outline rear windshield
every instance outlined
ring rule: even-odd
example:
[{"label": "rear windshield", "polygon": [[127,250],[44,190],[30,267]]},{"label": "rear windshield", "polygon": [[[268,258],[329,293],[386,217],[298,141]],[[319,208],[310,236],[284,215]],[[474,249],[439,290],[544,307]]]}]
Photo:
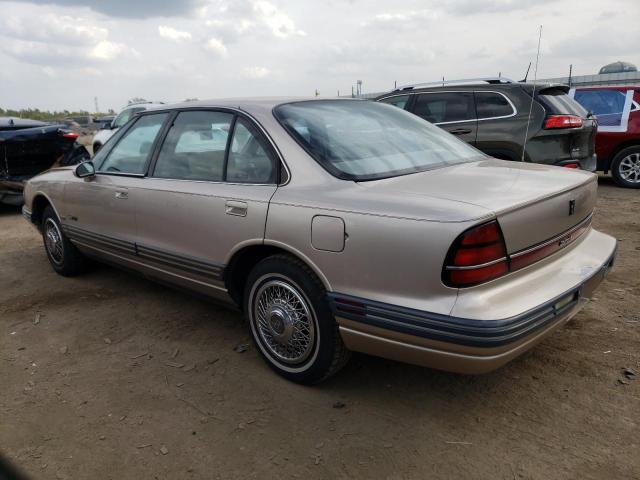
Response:
[{"label": "rear windshield", "polygon": [[360,181],[392,177],[485,158],[484,154],[439,128],[416,116],[393,106],[375,102],[354,100],[321,100],[297,102],[278,106],[274,111],[274,115],[294,139],[317,161],[334,176],[345,179]]},{"label": "rear windshield", "polygon": [[547,109],[549,114],[555,115],[562,114],[575,115],[585,118],[588,116],[588,112],[576,101],[570,97],[564,90],[551,88],[549,89],[545,89],[538,93],[538,98],[546,109]]}]

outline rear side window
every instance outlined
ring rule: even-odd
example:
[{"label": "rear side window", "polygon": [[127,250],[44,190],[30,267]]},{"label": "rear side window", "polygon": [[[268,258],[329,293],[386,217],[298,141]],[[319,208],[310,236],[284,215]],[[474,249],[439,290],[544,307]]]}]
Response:
[{"label": "rear side window", "polygon": [[478,119],[487,119],[499,117],[506,117],[515,114],[515,110],[505,96],[495,92],[475,92],[476,102],[476,107]]},{"label": "rear side window", "polygon": [[574,115],[582,117],[586,117],[588,113],[577,101],[569,97],[569,96],[563,89],[553,88],[548,88],[538,93],[537,97],[549,114],[556,115],[566,114],[570,115]]},{"label": "rear side window", "polygon": [[618,114],[622,114],[626,99],[626,95],[622,92],[615,90],[576,90],[573,98],[589,111],[597,115]]},{"label": "rear side window", "polygon": [[262,139],[253,132],[251,127],[244,120],[239,118],[235,124],[228,160],[226,176],[226,181],[236,183],[249,183],[264,184],[275,183],[276,172],[275,163]]},{"label": "rear side window", "polygon": [[444,92],[440,93],[427,93],[418,95],[413,113],[418,116],[432,123],[446,123],[472,120],[476,118],[473,95],[472,93],[464,92]]},{"label": "rear side window", "polygon": [[401,95],[397,96],[389,97],[379,100],[380,102],[389,104],[397,107],[403,109],[405,109],[407,103],[409,99],[409,95]]},{"label": "rear side window", "polygon": [[147,115],[139,118],[133,126],[127,130],[123,136],[111,150],[105,160],[100,167],[98,171],[112,173],[144,174],[149,156],[154,142],[157,135],[168,115],[167,113]]},{"label": "rear side window", "polygon": [[192,111],[179,113],[167,135],[157,159],[153,177],[164,178],[209,181],[222,181],[227,141],[233,118],[233,114],[221,112]]}]

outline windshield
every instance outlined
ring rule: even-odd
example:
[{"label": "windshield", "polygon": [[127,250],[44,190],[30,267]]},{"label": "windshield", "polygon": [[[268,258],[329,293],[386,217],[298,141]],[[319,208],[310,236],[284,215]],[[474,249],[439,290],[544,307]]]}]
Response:
[{"label": "windshield", "polygon": [[391,177],[484,158],[484,154],[437,127],[418,117],[390,105],[368,101],[348,100],[313,100],[280,105],[274,110],[274,114],[287,131],[301,144],[309,154],[335,177],[359,181]]}]

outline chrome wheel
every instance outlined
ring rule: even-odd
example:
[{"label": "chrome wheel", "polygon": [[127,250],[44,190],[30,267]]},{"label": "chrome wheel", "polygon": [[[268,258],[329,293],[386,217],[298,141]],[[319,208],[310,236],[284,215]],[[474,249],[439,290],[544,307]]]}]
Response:
[{"label": "chrome wheel", "polygon": [[635,184],[640,183],[640,153],[632,153],[628,155],[621,160],[618,169],[621,178],[629,182]]},{"label": "chrome wheel", "polygon": [[62,265],[64,258],[64,251],[62,235],[57,224],[53,220],[52,218],[47,218],[44,228],[44,233],[45,245],[52,261],[57,265]]},{"label": "chrome wheel", "polygon": [[261,342],[272,357],[286,364],[298,364],[306,360],[312,352],[314,348],[316,332],[316,321],[312,310],[303,294],[292,285],[282,280],[273,279],[267,281],[260,286],[253,296],[253,305],[252,320]]}]

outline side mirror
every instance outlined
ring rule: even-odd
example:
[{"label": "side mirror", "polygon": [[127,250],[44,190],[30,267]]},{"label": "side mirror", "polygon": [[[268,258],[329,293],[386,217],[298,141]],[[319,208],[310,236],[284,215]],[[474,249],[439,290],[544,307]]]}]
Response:
[{"label": "side mirror", "polygon": [[86,178],[95,176],[95,167],[91,161],[86,161],[79,164],[75,167],[74,174],[79,178]]}]

